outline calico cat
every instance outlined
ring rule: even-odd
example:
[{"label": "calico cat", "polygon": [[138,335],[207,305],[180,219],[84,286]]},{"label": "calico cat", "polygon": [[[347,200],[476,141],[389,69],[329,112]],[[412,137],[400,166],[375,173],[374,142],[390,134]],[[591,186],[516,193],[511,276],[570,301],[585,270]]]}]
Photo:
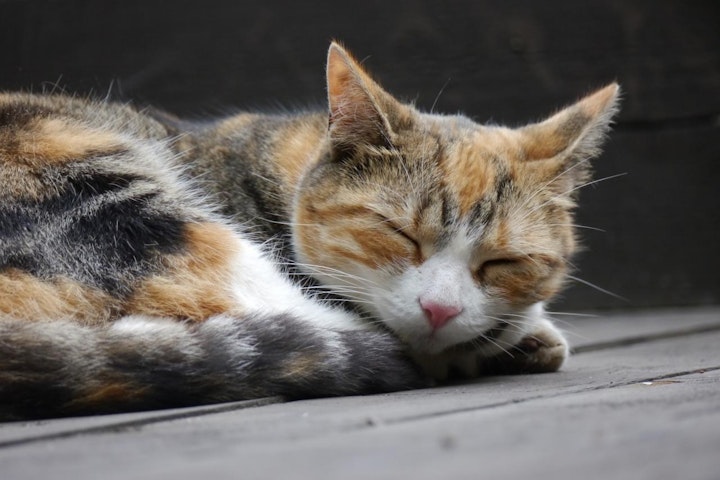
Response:
[{"label": "calico cat", "polygon": [[58,95],[0,94],[0,419],[16,419],[91,414],[194,405],[275,395],[292,398],[384,392],[423,386],[450,373],[474,376],[487,371],[542,372],[558,370],[568,354],[567,341],[545,314],[542,306],[561,288],[575,241],[572,225],[576,190],[589,178],[588,160],[596,155],[618,104],[618,85],[611,84],[542,122],[516,129],[478,125],[466,117],[423,113],[387,94],[339,44],[331,44],[327,64],[329,114],[316,112],[280,115],[240,114],[202,126],[131,106]]}]

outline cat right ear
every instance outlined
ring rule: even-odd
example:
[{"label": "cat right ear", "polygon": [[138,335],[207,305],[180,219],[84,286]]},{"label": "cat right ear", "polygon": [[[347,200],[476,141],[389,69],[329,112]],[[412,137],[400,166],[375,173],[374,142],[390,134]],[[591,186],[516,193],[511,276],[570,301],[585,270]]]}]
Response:
[{"label": "cat right ear", "polygon": [[369,76],[352,56],[337,43],[333,42],[328,50],[327,69],[327,80],[329,115],[329,133],[333,148],[350,149],[360,144],[389,146],[392,142],[393,131],[388,116],[388,111],[394,107],[395,100],[375,82]]},{"label": "cat right ear", "polygon": [[591,158],[597,155],[601,144],[610,126],[613,116],[618,112],[619,94],[619,87],[618,83],[613,83],[587,96],[576,103],[564,109],[542,122],[524,127],[520,130],[523,134],[525,151],[529,160],[538,160],[556,158],[571,162]]},{"label": "cat right ear", "polygon": [[587,180],[590,170],[588,160],[598,155],[605,136],[618,109],[620,85],[613,83],[587,96],[576,103],[564,109],[542,122],[524,127],[519,130],[522,136],[522,144],[526,159],[548,178],[552,178],[551,187],[566,193],[573,192],[580,183]]}]

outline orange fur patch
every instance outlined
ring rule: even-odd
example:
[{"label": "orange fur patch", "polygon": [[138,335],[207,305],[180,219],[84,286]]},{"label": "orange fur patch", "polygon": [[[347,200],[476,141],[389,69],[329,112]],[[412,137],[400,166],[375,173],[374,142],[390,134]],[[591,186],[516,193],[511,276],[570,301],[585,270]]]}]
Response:
[{"label": "orange fur patch", "polygon": [[409,253],[408,246],[403,242],[397,240],[391,236],[381,234],[375,231],[361,228],[349,228],[348,233],[359,246],[365,254],[365,257],[361,257],[364,264],[374,268],[393,263],[408,260]]},{"label": "orange fur patch", "polygon": [[122,144],[121,138],[112,132],[95,129],[72,123],[67,120],[58,118],[42,119],[33,120],[24,130],[0,135],[0,153],[7,161],[33,168],[42,168],[48,165],[57,165],[84,158],[92,154],[117,151]]},{"label": "orange fur patch", "polygon": [[507,220],[500,218],[495,228],[495,234],[491,242],[493,248],[502,251],[506,251],[510,250],[511,241],[510,234],[510,228]]},{"label": "orange fur patch", "polygon": [[84,393],[67,404],[66,406],[70,408],[84,408],[96,406],[100,407],[101,409],[105,406],[121,403],[125,404],[135,399],[139,399],[147,392],[148,388],[126,383],[116,382],[102,384],[93,390]]},{"label": "orange fur patch", "polygon": [[477,133],[472,142],[464,143],[448,150],[446,157],[442,158],[440,164],[447,182],[448,188],[454,191],[459,204],[459,213],[463,216],[468,214],[479,201],[493,189],[497,176],[497,166],[494,162],[496,158],[509,164],[518,159],[518,150],[511,131],[500,128],[487,128]]},{"label": "orange fur patch", "polygon": [[224,137],[232,135],[239,131],[241,131],[256,120],[260,116],[256,114],[246,113],[236,115],[224,120],[217,125],[216,130],[217,134]]},{"label": "orange fur patch", "polygon": [[240,241],[230,229],[221,225],[212,223],[189,224],[186,234],[187,251],[182,254],[170,256],[166,261],[166,269],[163,273],[152,276],[139,284],[126,306],[126,314],[144,314],[202,321],[214,315],[229,312],[238,313],[238,307],[231,293],[232,269],[232,261],[241,250]]},{"label": "orange fur patch", "polygon": [[540,301],[547,300],[557,293],[561,286],[564,271],[564,267],[554,258],[541,255],[534,255],[533,257],[520,260],[519,265],[500,266],[494,267],[487,273],[483,281],[487,283],[489,292],[515,305],[528,305]]},{"label": "orange fur patch", "polygon": [[297,233],[299,242],[311,263],[330,266],[343,270],[348,267],[348,262],[364,265],[374,269],[405,261],[417,264],[421,263],[421,253],[397,236],[378,228],[381,222],[373,211],[364,204],[362,200],[358,200],[358,205],[319,205],[310,203],[308,207],[299,209]]},{"label": "orange fur patch", "polygon": [[318,369],[318,365],[322,363],[322,359],[319,355],[311,353],[299,353],[289,357],[283,362],[282,371],[279,376],[296,379],[306,377],[316,373]]},{"label": "orange fur patch", "polygon": [[283,185],[293,188],[297,185],[302,175],[319,156],[318,148],[322,147],[322,137],[325,133],[326,123],[324,115],[322,119],[318,118],[319,122],[295,123],[292,128],[283,132],[273,154],[274,161],[274,167],[283,181]]},{"label": "orange fur patch", "polygon": [[454,187],[458,189],[457,196],[458,194],[459,206],[461,215],[467,215],[471,210],[488,191],[495,179],[495,172],[493,167],[487,162],[477,158],[472,158],[471,152],[463,152],[456,160],[456,162],[450,170],[449,177]]},{"label": "orange fur patch", "polygon": [[6,316],[22,320],[33,321],[65,319],[71,319],[87,325],[98,324],[106,322],[115,316],[120,308],[119,301],[96,289],[64,278],[56,279],[52,281],[44,281],[26,273],[11,269],[0,274],[0,316]]}]

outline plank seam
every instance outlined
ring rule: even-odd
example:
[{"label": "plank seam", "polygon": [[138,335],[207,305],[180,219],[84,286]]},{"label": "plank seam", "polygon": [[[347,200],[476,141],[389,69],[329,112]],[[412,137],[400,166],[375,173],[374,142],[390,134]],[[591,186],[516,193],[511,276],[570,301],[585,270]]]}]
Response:
[{"label": "plank seam", "polygon": [[[516,399],[475,407],[468,407],[445,411],[420,414],[389,420],[383,421],[382,424],[387,425],[402,424],[412,421],[422,420],[465,413],[475,412],[507,406],[526,403],[537,400],[553,399],[575,394],[601,390],[605,390],[648,382],[690,375],[715,371],[720,370],[720,366],[713,366],[711,367],[704,367],[685,371],[638,379],[629,380],[622,382],[599,385],[594,387],[562,392],[562,393],[546,395],[537,395],[520,399]],[[368,425],[359,425],[360,428],[374,426],[374,422],[368,422]]]},{"label": "plank seam", "polygon": [[70,429],[52,433],[4,441],[0,441],[0,449],[51,440],[62,439],[95,434],[123,432],[129,430],[136,430],[151,424],[159,423],[203,416],[217,413],[221,413],[286,402],[282,397],[266,397],[260,399],[250,400],[228,404],[210,406],[206,408],[194,409],[188,412],[186,411],[154,416],[135,420],[123,421],[90,427],[75,429]]},{"label": "plank seam", "polygon": [[571,348],[571,354],[575,355],[603,350],[632,346],[641,343],[656,341],[711,332],[720,331],[720,324],[718,325],[707,325],[671,330],[670,331],[632,336],[619,339],[594,343]]}]

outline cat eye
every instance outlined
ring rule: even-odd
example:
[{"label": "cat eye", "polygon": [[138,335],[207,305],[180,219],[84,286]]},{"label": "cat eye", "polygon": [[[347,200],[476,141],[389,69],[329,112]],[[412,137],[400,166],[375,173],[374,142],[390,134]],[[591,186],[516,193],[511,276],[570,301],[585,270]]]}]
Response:
[{"label": "cat eye", "polygon": [[497,258],[499,259],[494,259],[486,261],[482,264],[481,269],[495,268],[500,267],[507,267],[512,266],[517,264],[522,260],[515,258]]},{"label": "cat eye", "polygon": [[519,264],[523,261],[518,258],[496,258],[483,262],[476,274],[479,279],[485,278],[486,274],[494,269],[509,268]]},{"label": "cat eye", "polygon": [[409,233],[408,234],[407,228],[403,228],[393,221],[386,217],[382,215],[378,215],[380,218],[382,223],[392,230],[397,235],[401,236],[409,242],[413,244],[416,248],[420,248],[420,245],[416,238]]},{"label": "cat eye", "polygon": [[417,248],[421,247],[420,246],[419,242],[405,230],[403,230],[403,229],[393,225],[389,225],[395,233],[403,237]]}]

